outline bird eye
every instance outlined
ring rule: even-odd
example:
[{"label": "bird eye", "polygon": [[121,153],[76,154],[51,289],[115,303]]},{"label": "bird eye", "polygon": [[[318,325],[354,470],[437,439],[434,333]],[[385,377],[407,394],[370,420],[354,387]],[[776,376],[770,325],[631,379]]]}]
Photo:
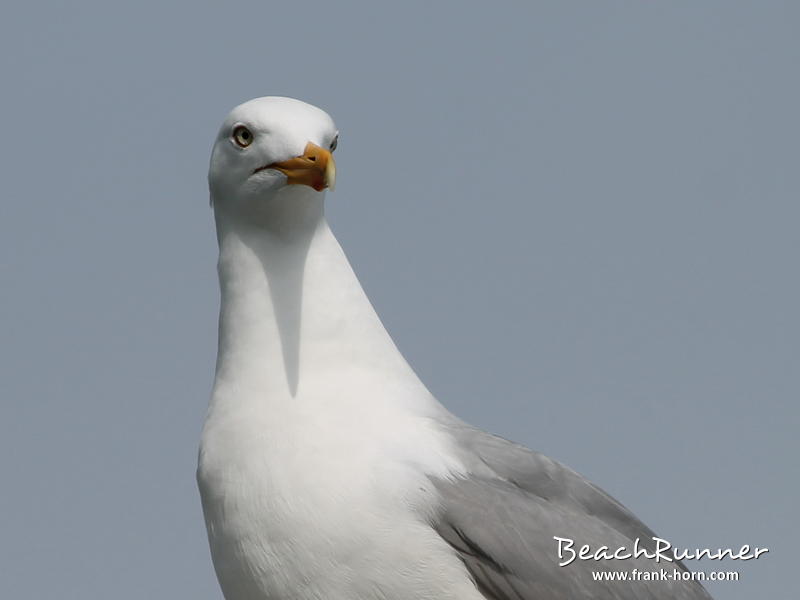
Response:
[{"label": "bird eye", "polygon": [[240,125],[235,128],[233,132],[233,138],[236,144],[241,147],[244,148],[248,147],[253,141],[253,134],[246,126]]},{"label": "bird eye", "polygon": [[331,142],[329,147],[331,152],[335,151],[338,145],[338,133]]}]

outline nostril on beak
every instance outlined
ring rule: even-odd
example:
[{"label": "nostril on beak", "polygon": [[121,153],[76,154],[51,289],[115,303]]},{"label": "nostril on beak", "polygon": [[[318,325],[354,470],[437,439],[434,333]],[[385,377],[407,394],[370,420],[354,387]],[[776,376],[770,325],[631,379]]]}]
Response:
[{"label": "nostril on beak", "polygon": [[312,156],[314,155],[308,157],[308,158],[311,162],[315,162],[316,160],[316,156]]}]

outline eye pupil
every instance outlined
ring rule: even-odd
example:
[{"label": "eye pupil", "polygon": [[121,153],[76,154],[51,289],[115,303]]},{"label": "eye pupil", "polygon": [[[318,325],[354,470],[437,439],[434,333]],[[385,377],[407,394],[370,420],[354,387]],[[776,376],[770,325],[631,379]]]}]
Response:
[{"label": "eye pupil", "polygon": [[338,142],[338,135],[336,135],[330,144],[330,151],[332,152],[337,148]]}]

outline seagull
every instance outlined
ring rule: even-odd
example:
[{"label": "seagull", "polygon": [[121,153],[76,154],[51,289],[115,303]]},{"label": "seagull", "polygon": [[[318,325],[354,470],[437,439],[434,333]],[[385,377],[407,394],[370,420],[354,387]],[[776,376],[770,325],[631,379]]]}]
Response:
[{"label": "seagull", "polygon": [[[327,223],[324,211],[325,192],[334,188],[338,130],[327,112],[299,100],[264,96],[239,105],[224,119],[213,148],[208,177],[219,248],[218,272],[221,296],[215,381],[200,443],[197,476],[214,568],[226,600],[401,600],[710,599],[701,585],[678,575],[691,573],[678,561],[658,560],[659,538],[624,506],[571,469],[539,453],[476,428],[455,417],[435,399],[406,362],[382,324]],[[677,575],[670,580],[599,580],[594,573],[657,573],[662,569]],[[584,544],[593,558],[575,557]]]}]

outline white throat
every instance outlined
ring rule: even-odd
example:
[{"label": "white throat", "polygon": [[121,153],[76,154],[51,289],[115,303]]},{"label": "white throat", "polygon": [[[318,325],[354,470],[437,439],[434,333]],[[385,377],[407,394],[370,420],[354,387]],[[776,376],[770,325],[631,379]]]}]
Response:
[{"label": "white throat", "polygon": [[[346,382],[349,387],[359,384],[358,377],[417,379],[396,349],[368,300],[324,217],[323,195],[303,186],[289,186],[255,209],[233,213],[217,202],[215,206],[220,253],[218,265],[221,293],[217,371],[217,385],[256,386],[274,399],[319,393],[321,385],[335,389]],[[315,390],[304,386],[304,381],[314,381]]]}]

